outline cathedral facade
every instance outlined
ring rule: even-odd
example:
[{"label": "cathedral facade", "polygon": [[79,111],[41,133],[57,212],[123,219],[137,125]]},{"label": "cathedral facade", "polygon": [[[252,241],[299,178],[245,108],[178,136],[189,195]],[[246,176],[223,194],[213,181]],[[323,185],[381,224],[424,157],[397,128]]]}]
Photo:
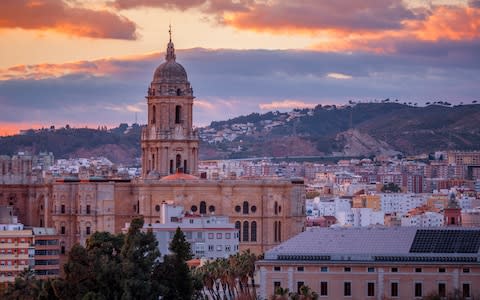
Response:
[{"label": "cathedral facade", "polygon": [[258,255],[301,232],[303,227],[305,204],[305,187],[302,179],[238,179],[206,180],[198,177],[198,134],[193,128],[192,120],[194,97],[185,69],[176,60],[174,45],[169,39],[165,60],[155,71],[147,92],[148,121],[141,135],[142,158],[142,177],[135,180],[95,179],[83,180],[70,178],[36,186],[26,185],[19,188],[25,191],[20,193],[16,185],[10,193],[7,186],[0,186],[5,192],[0,193],[0,204],[9,204],[9,199],[18,198],[23,200],[10,201],[17,211],[23,213],[19,219],[27,225],[55,227],[60,235],[61,251],[65,255],[75,243],[84,244],[89,235],[96,231],[106,231],[117,234],[134,217],[143,215],[146,225],[160,222],[162,202],[183,206],[185,210],[195,214],[226,215],[240,232],[240,250],[249,249]]}]

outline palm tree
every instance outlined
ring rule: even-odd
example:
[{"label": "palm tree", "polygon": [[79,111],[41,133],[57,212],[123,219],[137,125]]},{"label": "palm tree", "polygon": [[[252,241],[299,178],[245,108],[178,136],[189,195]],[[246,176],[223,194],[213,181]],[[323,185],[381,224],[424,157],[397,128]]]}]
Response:
[{"label": "palm tree", "polygon": [[287,300],[289,299],[289,295],[290,293],[288,288],[277,287],[275,290],[274,295],[273,294],[270,298],[270,300]]}]

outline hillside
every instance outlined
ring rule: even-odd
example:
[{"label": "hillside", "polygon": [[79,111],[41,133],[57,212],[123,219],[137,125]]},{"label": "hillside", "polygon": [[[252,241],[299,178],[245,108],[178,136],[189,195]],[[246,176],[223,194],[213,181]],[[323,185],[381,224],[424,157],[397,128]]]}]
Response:
[{"label": "hillside", "polygon": [[262,115],[254,114],[220,122],[212,122],[210,126],[201,130],[203,149],[207,148],[210,156],[215,152],[218,157],[281,156],[304,155],[326,155],[367,156],[379,154],[391,154],[397,151],[406,154],[426,153],[443,149],[480,149],[480,105],[461,105],[457,106],[433,105],[418,107],[395,103],[361,103],[341,107],[320,105],[312,109],[295,110],[287,113],[271,112]]},{"label": "hillside", "polygon": [[[460,105],[456,106],[434,105],[418,107],[403,104],[385,103],[362,103],[339,107],[319,105],[313,109],[294,110],[286,113],[270,112],[263,114],[255,113],[224,121],[212,122],[209,126],[198,129],[201,138],[200,159],[258,157],[306,156],[315,155],[362,156],[399,153],[408,154],[428,153],[436,150],[457,149],[461,150],[480,149],[480,105]],[[54,130],[46,129],[27,132],[26,134],[0,138],[0,154],[11,155],[19,151],[28,151],[32,153],[43,151],[53,152],[56,158],[104,156],[117,163],[133,164],[140,155],[140,135],[141,127],[136,124],[130,127],[124,124],[116,128],[107,130],[65,128]]]}]

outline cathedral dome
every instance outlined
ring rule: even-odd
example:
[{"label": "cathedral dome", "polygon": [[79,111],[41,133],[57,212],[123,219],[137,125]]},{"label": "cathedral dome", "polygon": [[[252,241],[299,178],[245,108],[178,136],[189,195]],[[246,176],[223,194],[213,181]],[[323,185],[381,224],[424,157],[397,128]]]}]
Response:
[{"label": "cathedral dome", "polygon": [[153,82],[158,83],[184,83],[188,82],[187,75],[186,71],[183,66],[173,60],[165,62],[158,66],[154,73]]},{"label": "cathedral dome", "polygon": [[182,65],[176,62],[176,57],[175,52],[174,45],[170,37],[169,43],[168,43],[166,55],[165,57],[166,61],[159,66],[157,68],[154,73],[153,83],[180,84],[184,83],[188,83],[187,75],[186,71]]}]

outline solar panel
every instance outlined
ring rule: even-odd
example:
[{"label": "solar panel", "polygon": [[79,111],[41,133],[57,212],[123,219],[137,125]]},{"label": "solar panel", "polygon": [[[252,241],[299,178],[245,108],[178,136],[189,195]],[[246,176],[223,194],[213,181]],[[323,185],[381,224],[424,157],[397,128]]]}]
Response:
[{"label": "solar panel", "polygon": [[478,253],[480,246],[480,230],[432,230],[420,229],[416,231],[415,237],[410,249],[409,253]]}]

